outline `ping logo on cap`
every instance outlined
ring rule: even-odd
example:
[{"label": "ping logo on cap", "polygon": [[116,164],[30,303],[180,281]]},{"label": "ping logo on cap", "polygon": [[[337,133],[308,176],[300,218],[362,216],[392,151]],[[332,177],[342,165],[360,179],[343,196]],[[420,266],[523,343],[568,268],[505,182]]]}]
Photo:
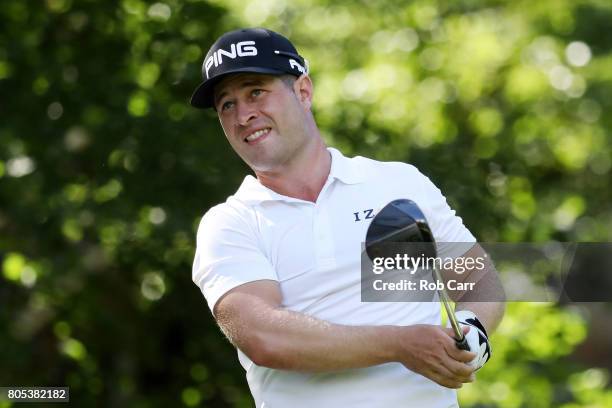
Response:
[{"label": "ping logo on cap", "polygon": [[306,69],[296,61],[293,59],[289,59],[290,67],[298,70],[301,74],[307,73]]},{"label": "ping logo on cap", "polygon": [[257,48],[254,46],[256,41],[243,41],[236,43],[232,43],[230,46],[230,52],[220,48],[218,50],[214,51],[212,55],[205,60],[204,65],[206,76],[209,79],[209,71],[213,64],[216,68],[223,63],[222,57],[225,56],[231,59],[235,59],[239,57],[252,56],[257,55]]}]

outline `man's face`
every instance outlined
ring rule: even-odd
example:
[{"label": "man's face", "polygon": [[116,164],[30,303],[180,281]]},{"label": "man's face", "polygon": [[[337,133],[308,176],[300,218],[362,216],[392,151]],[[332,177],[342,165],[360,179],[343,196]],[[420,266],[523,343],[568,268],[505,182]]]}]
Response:
[{"label": "man's face", "polygon": [[215,106],[224,132],[229,142],[238,155],[256,172],[267,172],[279,169],[288,162],[307,141],[306,124],[305,120],[310,105],[303,102],[299,95],[299,86],[286,84],[280,77],[268,75],[247,73],[229,76],[215,87]]}]

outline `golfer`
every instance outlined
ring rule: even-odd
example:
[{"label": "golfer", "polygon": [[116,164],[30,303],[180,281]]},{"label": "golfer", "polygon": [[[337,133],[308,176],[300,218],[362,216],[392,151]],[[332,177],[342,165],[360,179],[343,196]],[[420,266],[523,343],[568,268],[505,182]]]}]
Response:
[{"label": "golfer", "polygon": [[488,335],[500,324],[504,304],[477,302],[479,294],[493,298],[502,290],[493,269],[479,278],[473,290],[463,296],[455,307],[472,352],[457,348],[450,328],[442,327],[439,302],[361,302],[361,249],[370,221],[383,206],[394,199],[407,198],[415,202],[425,214],[437,242],[474,242],[466,254],[441,254],[457,256],[484,256],[483,250],[431,181],[410,164],[381,162],[361,157],[349,158],[324,143],[312,112],[314,86],[308,74],[308,64],[288,39],[273,31],[258,28],[234,30],[221,36],[209,49],[202,66],[203,80],[192,96],[191,105],[215,110],[230,146],[255,173],[247,175],[236,193],[207,212],[199,225],[192,279],[201,290],[221,330],[235,346],[257,408],[400,407],[436,408],[457,406],[456,388],[475,380],[475,372],[491,355]]}]

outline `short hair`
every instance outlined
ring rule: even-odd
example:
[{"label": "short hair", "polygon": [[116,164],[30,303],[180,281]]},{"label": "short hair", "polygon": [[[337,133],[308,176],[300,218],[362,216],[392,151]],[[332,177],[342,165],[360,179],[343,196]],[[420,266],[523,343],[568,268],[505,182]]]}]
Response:
[{"label": "short hair", "polygon": [[285,74],[280,76],[280,79],[287,87],[292,88],[294,84],[297,79],[297,77],[293,75],[289,74]]}]

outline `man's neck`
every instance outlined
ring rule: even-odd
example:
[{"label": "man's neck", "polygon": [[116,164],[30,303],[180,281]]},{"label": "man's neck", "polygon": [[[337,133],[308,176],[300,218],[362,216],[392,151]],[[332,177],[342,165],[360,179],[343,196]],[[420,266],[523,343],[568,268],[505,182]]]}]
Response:
[{"label": "man's neck", "polygon": [[306,152],[293,160],[290,165],[284,166],[282,170],[271,172],[256,172],[257,177],[261,184],[280,194],[291,197],[307,201],[316,202],[319,195],[328,178],[331,168],[331,156],[322,140],[318,139],[314,145],[308,148]]}]

